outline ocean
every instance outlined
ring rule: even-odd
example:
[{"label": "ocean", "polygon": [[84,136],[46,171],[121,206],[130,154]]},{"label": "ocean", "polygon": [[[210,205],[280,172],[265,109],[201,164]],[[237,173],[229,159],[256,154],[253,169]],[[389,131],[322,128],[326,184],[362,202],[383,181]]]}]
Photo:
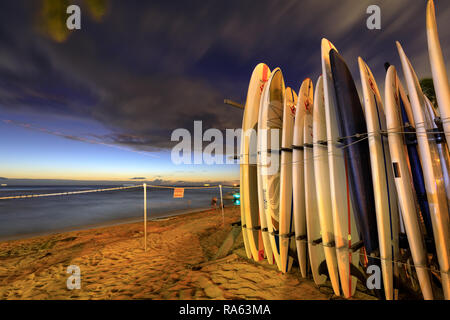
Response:
[{"label": "ocean", "polygon": [[[143,194],[143,188],[113,191],[26,199],[0,200],[0,239],[5,240],[52,233],[131,221],[143,220],[144,199]],[[147,212],[148,220],[177,215],[197,210],[211,208],[211,198],[216,197],[220,200],[220,194],[218,189],[186,189],[183,199],[173,199],[173,189],[163,189],[147,188]],[[120,186],[9,186],[0,188],[0,197],[34,194],[43,194],[118,187]],[[224,200],[224,205],[233,205],[232,201]],[[224,194],[231,190],[227,189]]]}]

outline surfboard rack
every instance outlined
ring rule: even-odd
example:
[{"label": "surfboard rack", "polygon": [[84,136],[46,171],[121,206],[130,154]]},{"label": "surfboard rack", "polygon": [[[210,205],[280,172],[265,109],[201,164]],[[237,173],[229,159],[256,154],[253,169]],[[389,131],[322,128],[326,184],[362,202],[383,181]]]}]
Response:
[{"label": "surfboard rack", "polygon": [[351,251],[354,252],[360,249],[364,246],[364,242],[361,240],[353,244],[352,245],[350,248]]},{"label": "surfboard rack", "polygon": [[[408,124],[404,126],[405,133],[406,131],[405,138],[405,143],[408,145],[417,145],[417,140],[416,131],[414,127],[413,127],[409,124]],[[432,140],[436,142],[438,144],[443,143],[445,140],[445,135],[444,137],[442,126],[440,128],[439,124],[438,127],[427,131],[428,134],[433,135],[433,136]]]},{"label": "surfboard rack", "polygon": [[312,243],[313,245],[317,245],[321,244],[323,240],[321,236],[320,238],[313,240]]},{"label": "surfboard rack", "polygon": [[332,248],[336,246],[335,241],[333,240],[327,243],[323,244],[324,247],[330,247]]},{"label": "surfboard rack", "polygon": [[442,132],[444,131],[439,128],[435,128],[429,131],[434,134],[434,139],[437,144],[440,144],[444,142],[445,141],[445,137],[443,133]]},{"label": "surfboard rack", "polygon": [[338,137],[336,140],[337,142],[343,144],[341,143],[348,142],[354,142],[358,141],[369,134],[365,133],[357,133],[352,136],[346,137]]},{"label": "surfboard rack", "polygon": [[273,230],[275,231],[269,232],[270,235],[277,236],[279,235],[279,231],[277,230]]},{"label": "surfboard rack", "polygon": [[443,131],[443,124],[441,118],[442,117],[435,117],[434,122],[438,128],[440,130],[438,131]]},{"label": "surfboard rack", "polygon": [[326,146],[328,145],[328,142],[323,140],[320,140],[316,142],[321,145]]},{"label": "surfboard rack", "polygon": [[295,150],[304,150],[304,147],[299,145],[292,145],[292,149]]},{"label": "surfboard rack", "polygon": [[312,149],[313,148],[313,144],[305,143],[304,146],[304,148],[308,148]]},{"label": "surfboard rack", "polygon": [[405,141],[406,145],[416,145],[418,144],[417,139],[415,132],[416,132],[414,127],[412,127],[408,122],[404,127],[404,132],[405,130],[406,134],[404,134],[405,138]]},{"label": "surfboard rack", "polygon": [[295,240],[306,240],[307,238],[307,236],[305,235],[300,235],[296,237]]},{"label": "surfboard rack", "polygon": [[295,236],[295,232],[290,232],[292,233],[284,234],[279,235],[279,237],[283,238],[287,239],[285,238],[290,238],[294,236]]}]

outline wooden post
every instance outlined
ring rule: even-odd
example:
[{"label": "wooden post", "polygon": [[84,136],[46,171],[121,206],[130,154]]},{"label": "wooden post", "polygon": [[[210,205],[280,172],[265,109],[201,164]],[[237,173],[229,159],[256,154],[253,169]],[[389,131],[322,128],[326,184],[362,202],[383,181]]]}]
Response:
[{"label": "wooden post", "polygon": [[147,200],[146,187],[146,183],[143,184],[144,194],[144,248],[146,252],[147,250]]},{"label": "wooden post", "polygon": [[223,221],[223,225],[225,225],[224,214],[224,207],[223,200],[222,189],[222,185],[219,185],[220,192],[221,202],[220,202],[222,213]]},{"label": "wooden post", "polygon": [[224,103],[228,105],[232,106],[239,109],[243,109],[245,108],[244,105],[241,104],[233,101],[229,99],[224,99]]}]

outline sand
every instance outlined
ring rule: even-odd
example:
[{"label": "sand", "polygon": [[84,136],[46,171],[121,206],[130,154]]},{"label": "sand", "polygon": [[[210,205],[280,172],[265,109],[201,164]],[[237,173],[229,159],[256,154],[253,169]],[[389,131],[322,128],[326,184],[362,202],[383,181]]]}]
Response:
[{"label": "sand", "polygon": [[[283,275],[265,261],[256,263],[246,258],[241,234],[237,239],[230,253],[223,258],[212,261],[219,248],[231,230],[231,223],[240,220],[239,207],[226,208],[224,226],[220,211],[216,210],[194,213],[162,220],[148,222],[148,250],[144,252],[143,231],[143,223],[135,223],[62,233],[20,240],[0,242],[0,299],[43,299],[47,300],[60,299],[221,299],[306,299],[313,300],[336,299],[329,285],[318,288],[311,279],[302,279],[297,268],[293,268],[291,273]],[[68,290],[66,282],[69,276],[66,269],[71,265],[77,265],[81,271],[81,289]],[[373,299],[373,297],[358,291],[355,299]]]}]

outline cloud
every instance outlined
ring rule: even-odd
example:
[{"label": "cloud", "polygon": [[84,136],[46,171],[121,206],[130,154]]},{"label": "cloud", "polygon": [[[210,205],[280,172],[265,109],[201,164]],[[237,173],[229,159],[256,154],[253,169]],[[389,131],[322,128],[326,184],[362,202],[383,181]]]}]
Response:
[{"label": "cloud", "polygon": [[[73,32],[63,44],[55,43],[39,33],[34,23],[33,14],[28,1],[5,1],[0,4],[0,111],[61,115],[96,121],[112,133],[101,136],[61,135],[65,138],[82,141],[90,140],[140,151],[152,152],[171,147],[170,134],[176,128],[193,129],[193,120],[203,120],[204,129],[213,127],[220,129],[241,127],[242,111],[222,105],[224,97],[244,102],[249,79],[253,68],[258,62],[265,61],[272,69],[281,66],[287,84],[297,90],[304,78],[309,77],[315,81],[321,72],[320,57],[320,39],[325,36],[332,41],[346,60],[357,84],[359,80],[356,58],[360,55],[371,68],[380,87],[383,87],[385,73],[383,65],[386,60],[400,66],[394,42],[400,40],[420,77],[430,76],[425,29],[425,2],[368,0],[360,1],[349,0],[345,1],[325,0],[287,1],[261,0],[256,7],[253,1],[238,1],[216,2],[194,1],[167,4],[163,1],[140,2],[138,7],[127,1],[111,1],[100,23],[86,19],[82,19],[82,30]],[[437,3],[438,23],[444,55],[450,51],[450,4],[446,1]],[[366,8],[374,3],[381,7],[382,30],[367,30],[366,25]]]},{"label": "cloud", "polygon": [[[43,133],[52,135],[60,137],[66,139],[74,141],[87,143],[92,144],[96,144],[119,149],[131,152],[133,152],[148,156],[155,158],[158,158],[159,156],[146,152],[142,152],[134,149],[130,147],[130,144],[124,143],[113,139],[109,139],[109,137],[114,135],[99,136],[89,135],[96,138],[92,139],[81,136],[77,136],[63,133],[58,131],[54,131],[49,129],[35,126],[31,124],[18,122],[13,120],[2,120],[4,123],[17,126],[30,130],[38,131]],[[148,151],[153,151],[152,149]]]},{"label": "cloud", "polygon": [[144,180],[147,178],[143,177],[132,177],[134,178],[130,178],[130,180]]}]

